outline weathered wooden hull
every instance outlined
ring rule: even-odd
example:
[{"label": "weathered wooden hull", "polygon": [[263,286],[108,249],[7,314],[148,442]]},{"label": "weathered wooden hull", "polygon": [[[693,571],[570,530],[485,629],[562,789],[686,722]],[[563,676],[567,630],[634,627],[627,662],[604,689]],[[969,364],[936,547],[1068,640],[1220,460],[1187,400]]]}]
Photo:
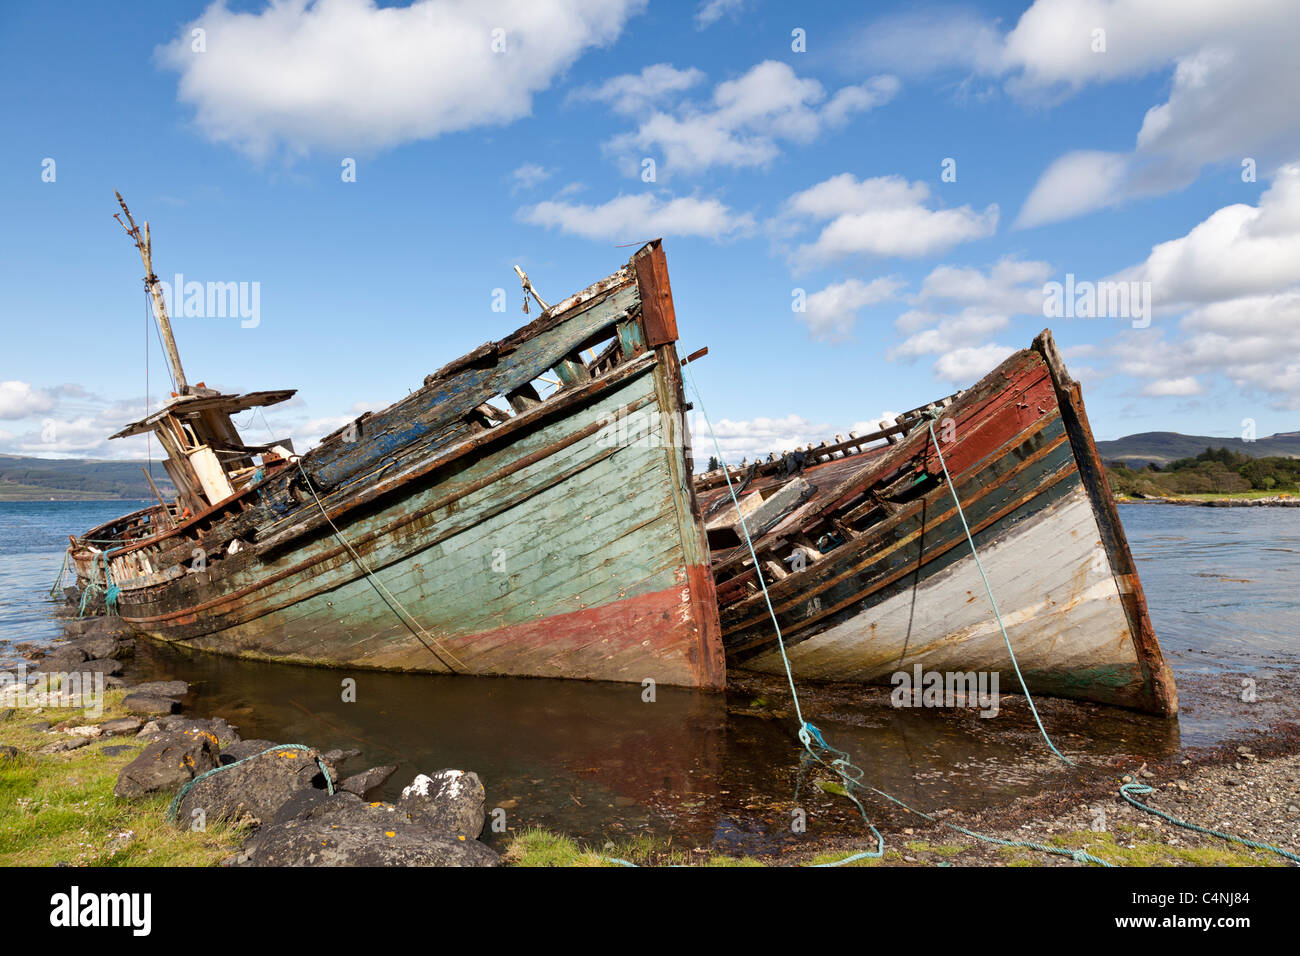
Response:
[{"label": "weathered wooden hull", "polygon": [[[1168,715],[1178,710],[1174,683],[1152,630],[1143,594],[1086,420],[1077,384],[1069,379],[1046,332],[1030,350],[1019,353],[936,414],[941,449],[1028,687],[1033,692],[1094,701]],[[842,542],[821,553],[807,553],[808,567],[789,574],[772,568],[769,590],[796,678],[887,683],[898,672],[997,673],[1002,692],[1015,692],[1019,686],[926,423],[918,425],[899,443],[806,467],[801,477],[813,487],[812,497],[757,540],[760,559],[825,532]],[[783,669],[770,614],[740,548],[715,556],[724,641],[729,666],[774,673]],[[759,480],[752,490],[770,490],[779,482]]]},{"label": "weathered wooden hull", "polygon": [[[228,501],[180,529],[109,552],[108,568],[121,618],[149,637],[208,651],[254,658],[339,667],[633,681],[718,688],[726,681],[714,594],[691,478],[680,375],[673,343],[647,314],[656,288],[630,266],[559,317],[545,316],[518,350],[496,346],[429,378],[426,400],[363,420],[353,448],[335,440],[267,482],[248,501]],[[454,405],[473,411],[493,393],[511,393],[563,361],[567,387],[544,401],[521,401],[516,414],[488,427],[465,429]],[[606,363],[584,368],[579,351],[600,335],[616,335]],[[95,552],[84,546],[73,554],[85,581],[95,575]],[[203,548],[203,562],[190,559],[194,547]]]}]

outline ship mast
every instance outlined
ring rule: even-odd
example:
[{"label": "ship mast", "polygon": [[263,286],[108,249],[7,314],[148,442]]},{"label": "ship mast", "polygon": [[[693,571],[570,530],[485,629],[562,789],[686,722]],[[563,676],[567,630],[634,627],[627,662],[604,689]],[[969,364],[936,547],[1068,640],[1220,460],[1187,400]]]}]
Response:
[{"label": "ship mast", "polygon": [[120,193],[115,191],[116,196],[129,225],[123,223],[119,214],[113,214],[133,240],[140,254],[146,273],[145,282],[152,299],[155,316],[169,364],[171,368],[178,395],[187,395],[190,390],[181,363],[179,352],[176,344],[158,279],[152,269],[151,244],[149,222],[145,221],[142,235]]}]

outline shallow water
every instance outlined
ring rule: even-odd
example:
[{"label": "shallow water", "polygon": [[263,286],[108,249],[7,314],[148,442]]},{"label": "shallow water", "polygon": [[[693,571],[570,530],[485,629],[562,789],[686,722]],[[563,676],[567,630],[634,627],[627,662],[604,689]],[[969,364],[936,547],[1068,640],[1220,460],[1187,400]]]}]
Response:
[{"label": "shallow water", "polygon": [[[525,679],[446,677],[335,671],[240,661],[141,643],[130,676],[180,678],[195,684],[189,712],[227,717],[247,737],[363,751],[349,770],[390,763],[400,766],[382,795],[393,798],[415,773],[453,766],[475,769],[486,782],[489,808],[502,807],[511,831],[534,823],[599,841],[647,831],[696,846],[736,850],[770,850],[831,833],[857,832],[861,824],[849,802],[804,784],[796,801],[809,815],[805,838],[789,828],[802,776],[794,722],[779,681],[743,676],[725,696],[664,687],[647,703],[639,686]],[[1228,672],[1253,674],[1261,683],[1300,662],[1300,510],[1198,508],[1144,505],[1121,508],[1158,634],[1180,684],[1185,712],[1173,723],[1117,710],[1065,702],[1041,701],[1043,716],[1059,746],[1094,768],[1123,753],[1155,759],[1187,744],[1210,744],[1252,723],[1247,709],[1214,699],[1203,688]],[[923,810],[980,807],[1069,782],[1075,772],[1047,758],[1022,702],[1009,702],[995,721],[971,713],[892,709],[880,689],[808,688],[804,710],[835,745],[851,753],[876,786]],[[0,664],[15,657],[4,643],[47,642],[61,633],[45,596],[59,569],[65,537],[137,506],[130,503],[44,503],[0,504]],[[356,679],[356,702],[342,702],[343,678]]]}]

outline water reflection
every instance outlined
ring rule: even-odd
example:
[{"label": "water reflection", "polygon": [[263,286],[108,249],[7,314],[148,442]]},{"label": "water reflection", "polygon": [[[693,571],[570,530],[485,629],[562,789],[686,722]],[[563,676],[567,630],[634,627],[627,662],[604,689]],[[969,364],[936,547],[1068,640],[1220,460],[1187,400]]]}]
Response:
[{"label": "water reflection", "polygon": [[[225,716],[244,736],[363,751],[347,770],[392,763],[401,768],[380,793],[392,800],[416,773],[454,766],[476,770],[486,783],[489,807],[503,807],[511,830],[538,824],[596,842],[647,831],[702,847],[758,851],[830,833],[858,833],[862,824],[847,800],[805,784],[797,802],[809,817],[806,837],[790,831],[801,755],[779,687],[758,677],[726,695],[659,687],[652,702],[643,701],[641,686],[587,682],[346,672],[242,661],[141,642],[130,670],[143,677],[185,679],[196,686],[189,713]],[[878,688],[809,688],[804,710],[837,746],[850,752],[875,785],[924,810],[984,806],[1067,780],[1072,772],[1042,755],[1027,717],[1009,708],[996,720],[930,710],[895,710]],[[1156,757],[1177,747],[1177,725],[1099,708],[1088,708],[1095,716],[1085,733],[1064,733],[1059,743],[1094,762],[1135,750]],[[342,702],[343,678],[356,679],[356,703]]]}]

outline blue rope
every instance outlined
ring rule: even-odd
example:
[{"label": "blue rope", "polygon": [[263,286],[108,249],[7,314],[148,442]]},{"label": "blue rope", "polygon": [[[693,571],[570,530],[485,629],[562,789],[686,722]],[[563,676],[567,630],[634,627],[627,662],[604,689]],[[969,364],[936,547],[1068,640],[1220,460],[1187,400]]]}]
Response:
[{"label": "blue rope", "polygon": [[[274,751],[291,749],[310,751],[314,749],[300,744],[288,744],[275,746],[237,761],[211,769],[195,777],[186,783],[176,795],[170,805],[166,815],[167,822],[174,823],[180,806],[184,798],[192,788],[202,780],[215,774],[238,766]],[[335,792],[329,770],[319,755],[315,760],[324,775],[328,793],[332,796]]]},{"label": "blue rope", "polygon": [[1070,766],[1076,765],[1057,749],[1045,729],[1023,677],[993,593],[981,562],[961,505],[955,485],[950,475],[934,429],[934,422],[937,412],[930,412],[927,417],[930,436],[944,474],[953,501],[965,532],[971,552],[987,593],[1018,679],[1042,737],[1054,755]]},{"label": "blue rope", "polygon": [[1197,832],[1214,836],[1252,848],[1272,852],[1300,864],[1300,856],[1270,844],[1250,840],[1181,820],[1165,812],[1142,803],[1133,798],[1132,794],[1143,794],[1155,792],[1152,787],[1135,782],[1121,785],[1119,792],[1129,803],[1147,812],[1160,817],[1180,827]]},{"label": "blue rope", "polygon": [[71,549],[69,548],[64,552],[62,565],[57,577],[49,592],[51,597],[56,597],[61,589],[65,578],[70,556]]},{"label": "blue rope", "polygon": [[[944,822],[908,806],[889,794],[862,782],[865,771],[853,764],[847,753],[829,745],[819,729],[804,719],[783,636],[736,493],[719,444],[693,375],[693,370],[687,364],[686,371],[701,414],[707,424],[727,486],[740,518],[739,524],[753,563],[756,573],[776,634],[779,648],[800,726],[798,738],[811,758],[837,775],[843,782],[846,795],[854,803],[877,842],[877,848],[856,853],[837,861],[814,865],[820,867],[841,866],[863,859],[878,859],[884,856],[884,839],[871,822],[865,808],[853,791],[860,790],[873,792],[917,815],[982,841],[1004,846],[1026,848],[1069,857],[1077,861],[1112,866],[1107,862],[1084,852],[1025,841],[1007,841]],[[1052,747],[1053,751],[1068,764],[1068,760]],[[823,755],[835,755],[829,762]],[[814,742],[821,752],[814,750]]]}]

